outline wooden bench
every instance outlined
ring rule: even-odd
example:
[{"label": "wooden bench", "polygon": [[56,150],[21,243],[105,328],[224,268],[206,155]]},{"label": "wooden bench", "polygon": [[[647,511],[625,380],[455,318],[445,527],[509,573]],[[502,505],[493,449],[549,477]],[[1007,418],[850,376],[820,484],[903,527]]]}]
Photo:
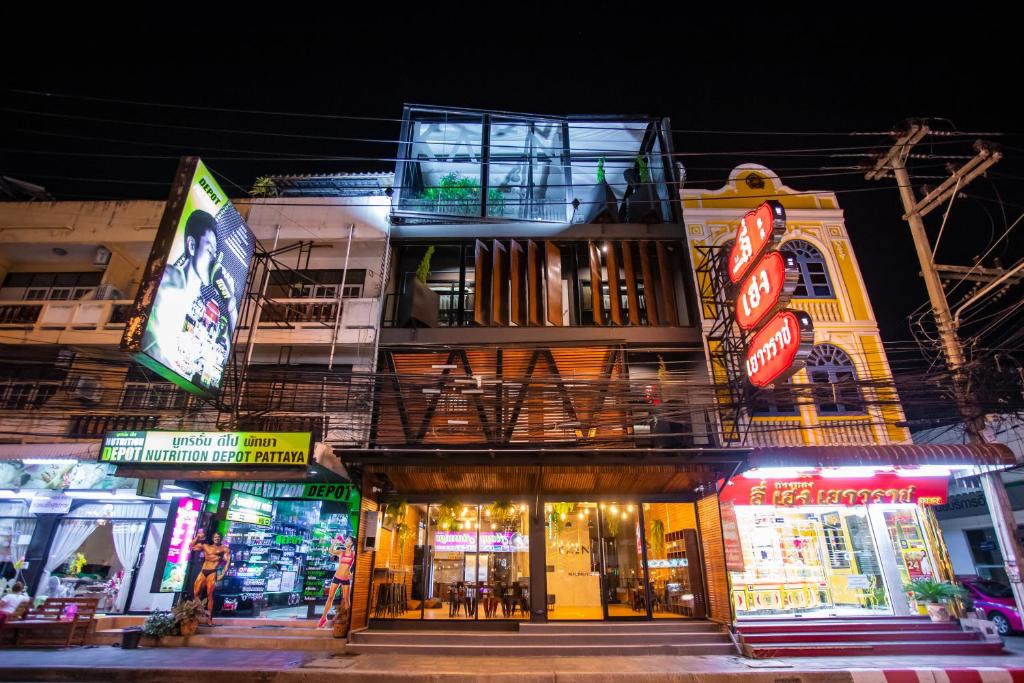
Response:
[{"label": "wooden bench", "polygon": [[[82,645],[95,625],[95,615],[98,604],[98,598],[77,598],[48,598],[42,605],[26,612],[24,618],[8,621],[3,627],[3,634],[11,633],[10,644],[15,647],[22,646],[46,646],[69,647],[73,644]],[[73,604],[77,606],[78,612],[73,620],[62,620],[66,607]]]}]

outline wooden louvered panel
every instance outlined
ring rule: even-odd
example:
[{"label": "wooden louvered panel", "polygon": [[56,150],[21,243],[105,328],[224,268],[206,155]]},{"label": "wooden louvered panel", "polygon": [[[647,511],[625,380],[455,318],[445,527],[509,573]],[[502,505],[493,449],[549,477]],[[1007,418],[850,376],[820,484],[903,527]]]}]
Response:
[{"label": "wooden louvered panel", "polygon": [[625,280],[627,291],[628,311],[629,321],[631,325],[641,325],[640,312],[640,304],[634,262],[634,253],[633,244],[630,240],[621,242],[622,252],[622,258]]},{"label": "wooden louvered panel", "polygon": [[605,325],[603,306],[600,250],[596,243],[592,242],[588,242],[589,256],[592,312],[595,325]]},{"label": "wooden louvered panel", "polygon": [[497,326],[507,326],[509,322],[509,258],[508,251],[500,241],[494,240],[492,244],[493,256],[492,260],[491,311],[491,324]]},{"label": "wooden louvered panel", "polygon": [[554,242],[545,242],[545,272],[547,303],[547,321],[554,326],[563,326],[562,296],[563,284],[561,272],[561,250]]},{"label": "wooden louvered panel", "polygon": [[611,324],[622,326],[624,323],[622,312],[620,292],[619,261],[617,251],[617,243],[612,241],[608,241],[604,243],[604,247],[606,254],[606,260],[607,272],[610,296],[610,303],[609,307]]},{"label": "wooden louvered panel", "polygon": [[521,327],[527,325],[528,315],[527,311],[528,305],[528,294],[526,264],[526,254],[524,248],[517,242],[513,240],[510,244],[510,322]]},{"label": "wooden louvered panel", "polygon": [[[670,465],[561,465],[557,466],[513,465],[474,466],[464,465],[367,465],[366,472],[386,474],[399,494],[424,494],[483,495],[506,494],[515,496],[539,493],[552,495],[565,494],[583,495],[598,494],[639,495],[661,493],[689,493],[702,482],[707,481],[710,475],[698,466]],[[685,475],[685,486],[669,486],[669,482],[677,480],[680,475]]]},{"label": "wooden louvered panel", "polygon": [[670,256],[664,242],[658,241],[656,247],[661,287],[659,294],[659,301],[661,305],[661,319],[665,325],[678,326],[678,317],[674,289],[674,261]]},{"label": "wooden louvered panel", "polygon": [[537,244],[530,239],[527,244],[527,305],[529,326],[543,326],[543,270],[542,257]]},{"label": "wooden louvered panel", "polygon": [[491,286],[492,278],[491,274],[492,266],[490,251],[484,242],[477,240],[475,244],[474,299],[474,322],[479,325],[490,325]]},{"label": "wooden louvered panel", "polygon": [[641,271],[643,279],[646,310],[649,324],[656,326],[661,324],[661,319],[659,315],[659,298],[656,290],[658,286],[653,277],[653,271],[651,264],[649,250],[649,242],[645,241],[640,241],[639,246],[641,266]]},{"label": "wooden louvered panel", "polygon": [[367,626],[372,570],[374,563],[374,553],[362,551],[366,534],[365,523],[366,511],[377,511],[378,504],[365,495],[365,490],[361,502],[355,565],[351,601],[351,629],[363,628]]},{"label": "wooden louvered panel", "polygon": [[722,623],[731,623],[732,618],[728,578],[726,569],[719,503],[717,494],[710,494],[698,500],[697,511],[704,558],[704,566],[707,589],[708,619]]}]

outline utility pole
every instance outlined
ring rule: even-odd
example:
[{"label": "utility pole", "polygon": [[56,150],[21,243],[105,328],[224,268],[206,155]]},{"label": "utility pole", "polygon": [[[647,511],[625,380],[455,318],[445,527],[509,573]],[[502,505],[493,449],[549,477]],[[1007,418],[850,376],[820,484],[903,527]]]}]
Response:
[{"label": "utility pole", "polygon": [[[953,318],[941,281],[940,270],[949,271],[957,268],[936,265],[932,248],[923,223],[923,217],[948,199],[952,200],[959,190],[1001,159],[1002,154],[979,141],[975,143],[976,155],[954,172],[936,188],[919,201],[914,196],[910,177],[905,165],[911,149],[931,131],[924,123],[914,122],[865,176],[869,181],[884,178],[891,172],[897,182],[905,213],[902,218],[907,221],[919,260],[947,364],[954,378],[957,402],[971,443],[985,443],[983,419],[976,411],[967,390],[964,355],[957,331],[958,320]],[[984,472],[979,476],[1018,611],[1024,615],[1024,585],[1021,581],[1020,567],[1024,566],[1024,553],[1017,537],[1015,520],[1006,490],[998,472]],[[1011,271],[1009,276],[999,276],[1004,280],[1017,273]]]}]

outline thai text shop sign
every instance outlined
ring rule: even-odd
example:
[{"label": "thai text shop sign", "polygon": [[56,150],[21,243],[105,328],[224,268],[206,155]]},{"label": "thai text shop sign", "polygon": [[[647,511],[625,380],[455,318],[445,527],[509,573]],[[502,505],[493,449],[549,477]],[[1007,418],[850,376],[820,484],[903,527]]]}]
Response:
[{"label": "thai text shop sign", "polygon": [[529,541],[519,533],[509,531],[503,532],[472,532],[437,532],[434,539],[436,552],[478,552],[477,539],[479,535],[479,552],[509,552],[526,551]]},{"label": "thai text shop sign", "polygon": [[180,592],[184,587],[191,551],[191,544],[195,534],[203,501],[193,498],[178,498],[172,504],[171,533],[164,536],[166,547],[162,549],[157,566],[163,569],[154,573],[154,583],[160,582],[151,589],[155,592]]},{"label": "thai text shop sign", "polygon": [[183,157],[180,163],[135,301],[130,312],[120,347],[141,363],[186,390],[207,397],[217,394],[231,350],[241,302],[245,299],[248,277],[254,254],[255,238],[245,222],[204,164],[196,157]]},{"label": "thai text shop sign", "polygon": [[121,431],[106,433],[101,449],[100,462],[149,466],[231,467],[243,466],[270,467],[306,467],[310,464],[311,432],[185,432],[171,431]]},{"label": "thai text shop sign", "polygon": [[836,478],[813,475],[788,479],[752,478],[744,476],[732,478],[721,495],[721,499],[739,505],[768,505],[779,506],[826,505],[850,506],[870,504],[886,504],[903,503],[935,505],[947,502],[948,477],[911,477],[882,472],[869,477]]}]

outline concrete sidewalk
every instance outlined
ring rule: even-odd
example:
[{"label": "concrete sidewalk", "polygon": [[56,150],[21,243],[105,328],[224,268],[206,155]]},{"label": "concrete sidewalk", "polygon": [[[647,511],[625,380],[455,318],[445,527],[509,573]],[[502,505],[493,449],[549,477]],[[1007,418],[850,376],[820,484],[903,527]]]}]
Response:
[{"label": "concrete sidewalk", "polygon": [[394,656],[376,655],[322,657],[308,652],[187,648],[146,648],[124,651],[111,646],[60,650],[0,650],[0,681],[126,681],[176,683],[233,682],[313,683],[342,680],[357,682],[408,681],[459,681],[571,683],[599,683],[604,681],[710,683],[935,683],[1024,683],[1024,656],[1015,654],[993,657],[934,656],[928,657],[845,658],[796,658],[773,660],[750,660],[733,656],[553,657],[549,658]]}]

